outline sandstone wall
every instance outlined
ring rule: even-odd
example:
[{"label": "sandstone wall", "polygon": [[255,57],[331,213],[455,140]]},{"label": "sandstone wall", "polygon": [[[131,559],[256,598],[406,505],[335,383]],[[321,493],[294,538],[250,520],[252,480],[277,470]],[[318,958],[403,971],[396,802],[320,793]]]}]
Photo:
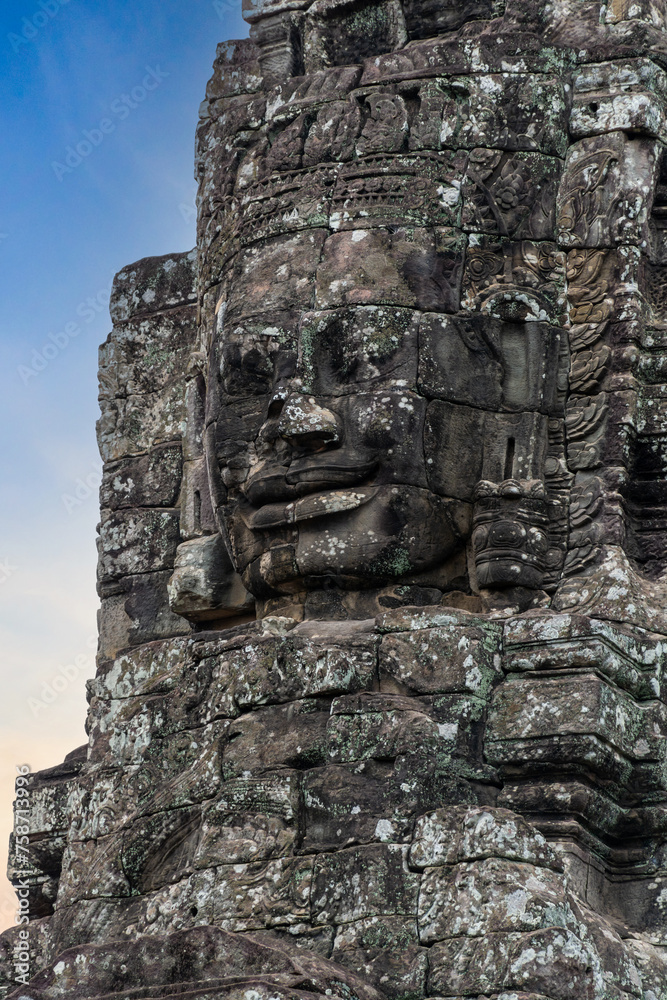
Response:
[{"label": "sandstone wall", "polygon": [[[19,929],[2,935],[0,995],[35,1000],[154,997],[382,1000],[667,1000],[667,741],[665,575],[665,271],[666,11],[658,0],[541,4],[471,0],[465,3],[247,0],[251,39],[220,46],[198,129],[199,222],[197,251],[141,261],[118,274],[112,298],[113,331],[101,352],[100,650],[97,676],[89,684],[88,746],[30,780],[28,861],[13,842],[9,867],[29,884],[31,983],[18,983],[12,957]],[[355,357],[360,383],[388,370],[420,400],[428,449],[412,465],[432,463],[429,484],[473,504],[468,443],[491,443],[504,404],[489,364],[472,365],[467,321],[479,315],[494,336],[508,320],[525,323],[540,361],[529,409],[544,432],[547,486],[561,507],[553,526],[555,561],[539,598],[521,601],[468,585],[472,550],[461,547],[450,575],[360,596],[352,609],[330,591],[260,597],[257,608],[235,572],[220,511],[267,414],[250,392],[233,411],[230,434],[217,433],[226,335],[280,341],[311,292],[311,329],[350,330],[362,314],[372,344]],[[346,398],[349,386],[329,362],[334,334],[305,358],[315,386]],[[387,329],[402,347],[383,370],[378,343]],[[407,416],[397,447],[418,452]],[[438,464],[446,436],[456,439],[455,461]],[[227,483],[209,473],[224,458]],[[264,378],[261,354],[248,380]],[[468,414],[455,435],[457,407]]]}]

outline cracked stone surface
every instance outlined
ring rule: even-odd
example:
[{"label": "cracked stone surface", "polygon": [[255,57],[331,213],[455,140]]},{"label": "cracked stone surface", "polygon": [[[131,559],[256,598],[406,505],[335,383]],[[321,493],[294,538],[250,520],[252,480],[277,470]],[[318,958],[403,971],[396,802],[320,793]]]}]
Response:
[{"label": "cracked stone surface", "polygon": [[198,223],[196,249],[131,263],[116,276],[111,304],[112,331],[100,352],[99,447],[104,461],[99,536],[99,644],[96,677],[88,682],[88,742],[55,767],[20,780],[9,865],[25,919],[0,937],[0,996],[15,1000],[189,998],[196,1000],[667,1000],[667,10],[662,0],[534,0],[242,0],[251,38],[220,44],[197,128]]}]

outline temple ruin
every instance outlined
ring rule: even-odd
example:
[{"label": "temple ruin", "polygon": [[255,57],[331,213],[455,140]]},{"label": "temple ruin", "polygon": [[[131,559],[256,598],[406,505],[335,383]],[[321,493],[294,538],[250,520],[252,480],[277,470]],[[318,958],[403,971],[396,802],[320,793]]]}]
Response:
[{"label": "temple ruin", "polygon": [[[89,683],[88,743],[54,768],[29,777],[29,833],[10,844],[10,875],[29,886],[29,920],[3,934],[0,996],[20,1000],[179,998],[186,1000],[667,1000],[667,7],[657,0],[243,0],[251,38],[220,44],[197,130],[198,229],[196,249],[130,264],[114,280],[111,335],[101,349],[99,444],[105,467],[101,496],[98,673]],[[29,977],[17,978],[15,954],[29,951]]]}]

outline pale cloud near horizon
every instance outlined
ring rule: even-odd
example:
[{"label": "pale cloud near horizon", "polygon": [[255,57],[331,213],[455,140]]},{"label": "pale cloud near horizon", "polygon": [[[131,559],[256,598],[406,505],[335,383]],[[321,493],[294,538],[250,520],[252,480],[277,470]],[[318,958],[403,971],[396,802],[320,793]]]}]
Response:
[{"label": "pale cloud near horizon", "polygon": [[[95,590],[95,524],[97,516],[96,496],[70,526],[64,506],[62,515],[51,523],[52,546],[45,559],[43,535],[37,531],[19,547],[21,560],[0,588],[0,648],[3,652],[0,668],[3,696],[0,702],[0,718],[4,747],[0,762],[0,853],[4,853],[11,831],[16,765],[28,763],[34,771],[56,766],[67,754],[87,741],[84,727],[86,711],[85,682],[95,671],[93,642],[97,632],[96,615],[99,604]],[[12,924],[16,907],[13,889],[4,877],[0,882],[0,930]],[[62,671],[85,654],[86,667]]]}]

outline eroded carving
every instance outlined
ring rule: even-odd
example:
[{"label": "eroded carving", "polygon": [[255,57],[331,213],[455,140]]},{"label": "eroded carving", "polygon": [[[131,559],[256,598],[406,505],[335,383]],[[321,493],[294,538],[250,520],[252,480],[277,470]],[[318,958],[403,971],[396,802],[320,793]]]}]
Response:
[{"label": "eroded carving", "polygon": [[[428,0],[245,0],[252,39],[221,46],[197,134],[198,252],[136,263],[117,277],[112,303],[113,331],[102,353],[100,442],[105,459],[100,542],[100,643],[98,673],[89,686],[88,746],[63,766],[29,778],[27,881],[32,982],[20,984],[19,997],[240,996],[290,999],[423,1000],[428,997],[540,1000],[657,1000],[667,995],[665,963],[665,679],[667,547],[667,318],[665,314],[664,15],[660,4],[432,3]],[[1,995],[11,992],[13,932],[8,932]]]},{"label": "eroded carving", "polygon": [[546,565],[549,559],[549,518],[544,484],[540,481],[521,481],[510,479],[498,484],[480,482],[474,492],[473,531],[472,540],[475,556],[477,580],[481,588],[523,585],[538,589],[542,587]]}]

